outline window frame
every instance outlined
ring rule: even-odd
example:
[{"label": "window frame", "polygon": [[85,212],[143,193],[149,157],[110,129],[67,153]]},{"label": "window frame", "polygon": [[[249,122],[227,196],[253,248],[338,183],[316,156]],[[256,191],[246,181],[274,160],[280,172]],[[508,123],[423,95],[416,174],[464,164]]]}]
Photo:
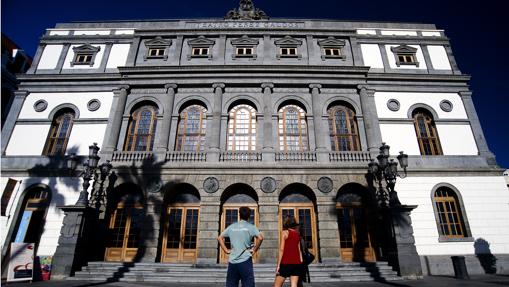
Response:
[{"label": "window frame", "polygon": [[[331,36],[326,39],[319,40],[317,43],[321,47],[321,51],[322,55],[321,56],[322,60],[331,59],[339,59],[346,60],[346,55],[345,55],[343,50],[346,44],[346,41],[342,39],[337,39]],[[326,52],[328,50],[338,50],[339,54],[340,55],[334,55],[334,53],[330,54],[332,55],[327,55]]]},{"label": "window frame", "polygon": [[[229,113],[227,127],[226,150],[233,153],[238,152],[255,152],[257,147],[257,126],[256,109],[252,106],[248,104],[238,104],[231,109]],[[248,130],[247,134],[240,134],[236,131],[239,130],[237,113],[242,109],[246,109],[249,113],[248,126]],[[237,136],[243,136],[248,137],[247,149],[237,149]],[[231,148],[229,147],[231,142]]]},{"label": "window frame", "polygon": [[[76,65],[87,65],[91,67],[94,66],[96,57],[98,53],[100,50],[100,46],[96,47],[89,44],[85,44],[80,46],[74,47],[72,48],[74,53],[73,59],[70,64],[71,68],[72,67]],[[84,57],[82,56],[89,57],[90,57],[90,59],[85,61],[80,60],[80,57]]]},{"label": "window frame", "polygon": [[[342,105],[334,105],[327,110],[329,131],[329,136],[331,143],[331,151],[337,152],[360,151],[362,150],[360,139],[358,123],[356,118],[356,114],[354,110],[346,106]],[[346,117],[346,122],[348,133],[344,134],[340,134],[336,133],[337,129],[337,123],[335,113],[341,110],[344,112]],[[340,150],[340,138],[348,138],[348,145],[349,149],[345,150]],[[354,131],[351,131],[353,127]],[[334,147],[332,144],[334,142]]]},{"label": "window frame", "polygon": [[[256,59],[257,57],[257,47],[259,43],[259,39],[253,39],[246,35],[241,36],[243,37],[232,39],[230,43],[233,47],[233,51],[232,58],[234,60],[237,58],[241,58]],[[252,52],[251,54],[239,54],[239,49],[248,49],[250,48]]]},{"label": "window frame", "polygon": [[[154,145],[156,136],[157,128],[157,124],[158,108],[150,104],[146,104],[139,107],[134,110],[130,115],[128,127],[124,144],[123,151],[128,152],[150,152],[154,151]],[[152,114],[151,116],[149,128],[149,133],[145,135],[147,143],[145,150],[136,150],[136,143],[141,134],[138,133],[139,129],[140,119],[142,111],[146,110],[146,109],[150,110]],[[132,136],[132,141],[129,140]],[[134,129],[134,132],[131,131]]]},{"label": "window frame", "polygon": [[[212,51],[213,53],[213,46],[215,45],[215,41],[210,39],[205,38],[203,35],[200,36],[194,39],[189,40],[187,43],[190,48],[189,53],[187,56],[188,60],[190,60],[194,58],[198,59],[199,58],[207,58],[212,61],[213,56]],[[195,54],[195,50],[197,50],[198,49],[201,51],[205,50],[203,49],[208,49],[206,54],[202,54],[202,52],[199,53],[201,54]]]},{"label": "window frame", "polygon": [[[414,129],[416,133],[416,137],[419,147],[421,155],[428,156],[439,156],[443,155],[443,148],[442,150],[440,139],[434,118],[431,112],[425,109],[417,109],[412,112],[412,120],[414,125]],[[420,131],[421,131],[417,117],[421,115],[424,117],[424,121],[426,136],[425,138],[422,137]],[[425,140],[431,149],[431,153],[427,153],[425,146]],[[431,135],[433,132],[434,136]]]},{"label": "window frame", "polygon": [[[307,118],[306,111],[298,105],[292,104],[288,104],[281,107],[278,111],[278,146],[280,151],[285,152],[296,152],[303,153],[309,151],[309,138]],[[298,113],[297,121],[299,134],[289,134],[285,131],[287,130],[286,119],[287,117],[286,110],[290,108],[295,108]],[[298,150],[288,150],[288,136],[298,136]],[[307,141],[304,144],[304,138]],[[305,129],[303,132],[303,127]],[[304,122],[304,126],[302,125]]]},{"label": "window frame", "polygon": [[[205,106],[198,104],[193,104],[184,108],[179,114],[179,118],[177,124],[177,131],[175,141],[174,151],[179,152],[204,152],[207,143],[206,140],[207,130],[206,132],[207,124],[207,110]],[[200,129],[198,133],[186,133],[187,127],[188,113],[184,119],[182,116],[182,114],[195,107],[200,109]],[[185,150],[185,139],[189,136],[194,136],[198,137],[198,138],[195,150]],[[181,133],[181,120],[185,120],[183,128],[184,128],[184,132]],[[179,146],[179,141],[181,143]]]},{"label": "window frame", "polygon": [[[166,61],[168,59],[169,49],[170,45],[171,47],[172,41],[169,39],[163,39],[163,38],[159,36],[155,38],[150,40],[145,41],[146,52],[144,56],[144,60],[153,59],[162,59]],[[151,55],[151,50],[163,50],[163,55]]]},{"label": "window frame", "polygon": [[[392,51],[395,58],[396,64],[397,67],[404,66],[414,66],[418,68],[419,67],[419,63],[417,59],[417,53],[418,49],[407,45],[402,45],[395,47],[391,47],[391,51]],[[401,62],[400,57],[408,57],[409,55],[412,59],[413,60],[410,62],[402,61]]]},{"label": "window frame", "polygon": [[[277,53],[276,57],[277,59],[286,58],[293,58],[302,59],[302,55],[300,52],[299,47],[302,46],[303,41],[294,38],[290,36],[285,36],[284,38],[276,40],[274,42],[277,48]],[[283,54],[283,49],[295,49],[295,54]]]},{"label": "window frame", "polygon": [[[53,118],[50,129],[46,138],[45,144],[42,155],[47,156],[65,156],[65,151],[66,153],[68,143],[76,117],[76,113],[71,110],[62,110],[55,114]],[[59,137],[66,115],[67,116],[71,116],[70,122],[68,126],[62,147],[62,151],[56,151],[56,144],[58,140],[63,138]],[[53,134],[57,134],[57,136],[52,136]]]}]

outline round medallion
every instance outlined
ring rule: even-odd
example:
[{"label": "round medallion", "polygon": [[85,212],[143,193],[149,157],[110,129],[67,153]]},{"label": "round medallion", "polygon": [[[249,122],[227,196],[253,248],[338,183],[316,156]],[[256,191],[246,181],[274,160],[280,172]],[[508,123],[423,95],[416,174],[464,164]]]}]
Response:
[{"label": "round medallion", "polygon": [[46,109],[48,105],[47,101],[41,99],[35,102],[33,107],[36,112],[43,112],[41,111],[47,110]]},{"label": "round medallion", "polygon": [[160,178],[153,178],[148,182],[147,191],[150,193],[156,193],[160,191],[163,185],[163,184]]},{"label": "round medallion", "polygon": [[321,177],[317,182],[317,186],[320,191],[324,193],[328,193],[332,191],[333,187],[333,180],[328,177]]},{"label": "round medallion", "polygon": [[389,101],[388,99],[387,105],[388,109],[392,111],[398,111],[400,109],[400,105],[399,101],[398,101],[395,99],[390,99]]},{"label": "round medallion", "polygon": [[87,107],[89,111],[95,111],[99,109],[101,105],[100,101],[97,99],[93,99],[91,100],[87,103]]},{"label": "round medallion", "polygon": [[274,178],[270,177],[264,177],[260,182],[260,187],[263,192],[267,193],[271,193],[275,191],[277,186],[276,180]]},{"label": "round medallion", "polygon": [[450,101],[446,100],[442,100],[440,103],[440,108],[445,112],[451,112],[453,108],[453,104]]},{"label": "round medallion", "polygon": [[203,185],[204,190],[208,193],[212,193],[216,192],[219,188],[219,182],[217,178],[213,177],[209,177],[204,180]]}]

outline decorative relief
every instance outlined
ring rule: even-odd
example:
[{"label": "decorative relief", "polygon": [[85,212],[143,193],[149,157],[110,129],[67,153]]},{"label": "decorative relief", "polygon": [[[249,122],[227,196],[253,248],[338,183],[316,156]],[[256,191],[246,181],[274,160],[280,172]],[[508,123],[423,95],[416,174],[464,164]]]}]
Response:
[{"label": "decorative relief", "polygon": [[41,99],[36,101],[33,106],[35,111],[37,112],[41,112],[45,110],[47,110],[46,109],[48,105],[47,101]]},{"label": "decorative relief", "polygon": [[251,0],[240,0],[239,8],[234,9],[230,10],[224,18],[226,20],[265,20],[269,19],[265,12],[257,8],[255,8]]},{"label": "decorative relief", "polygon": [[321,177],[317,182],[317,186],[320,191],[324,193],[330,193],[333,189],[333,180],[328,177]]},{"label": "decorative relief", "polygon": [[219,188],[219,182],[217,178],[213,177],[209,177],[205,179],[203,183],[203,187],[206,193],[215,193]]},{"label": "decorative relief", "polygon": [[150,193],[156,193],[160,191],[163,185],[163,184],[160,178],[156,177],[151,179],[150,179],[148,183],[147,190]]},{"label": "decorative relief", "polygon": [[442,100],[440,103],[440,108],[445,112],[451,112],[453,109],[453,105],[450,101],[446,100]]},{"label": "decorative relief", "polygon": [[272,193],[276,190],[277,186],[276,180],[274,178],[270,177],[264,177],[260,182],[260,187],[263,192],[268,193]]},{"label": "decorative relief", "polygon": [[100,108],[101,104],[101,102],[97,99],[92,99],[87,103],[87,107],[89,111],[96,111]]},{"label": "decorative relief", "polygon": [[398,111],[400,109],[400,105],[399,101],[398,101],[395,99],[389,99],[387,103],[387,106],[389,110],[394,111]]}]

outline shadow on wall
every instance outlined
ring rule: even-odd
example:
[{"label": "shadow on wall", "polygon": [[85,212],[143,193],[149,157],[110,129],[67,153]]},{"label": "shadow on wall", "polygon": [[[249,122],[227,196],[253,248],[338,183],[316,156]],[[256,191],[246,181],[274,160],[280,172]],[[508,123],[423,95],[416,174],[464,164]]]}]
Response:
[{"label": "shadow on wall", "polygon": [[497,270],[496,265],[497,258],[492,254],[489,246],[490,244],[486,240],[482,238],[478,238],[474,243],[474,247],[476,256],[480,262],[480,263],[486,274],[495,274]]}]

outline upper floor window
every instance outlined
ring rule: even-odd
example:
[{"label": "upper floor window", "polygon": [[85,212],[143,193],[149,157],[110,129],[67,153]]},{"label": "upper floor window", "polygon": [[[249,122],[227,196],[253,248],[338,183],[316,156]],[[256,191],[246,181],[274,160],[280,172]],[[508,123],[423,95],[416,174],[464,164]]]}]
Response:
[{"label": "upper floor window", "polygon": [[280,150],[285,152],[292,151],[308,151],[308,143],[307,124],[305,112],[303,109],[295,105],[286,105],[280,109],[278,113],[279,119],[279,136]]},{"label": "upper floor window", "polygon": [[168,39],[163,39],[163,38],[159,36],[155,38],[150,40],[145,41],[145,46],[147,50],[147,52],[144,57],[145,60],[150,59],[162,59],[167,60],[168,56],[168,52],[169,48],[172,43],[172,41]]},{"label": "upper floor window", "polygon": [[253,48],[251,47],[239,47],[235,49],[237,50],[236,51],[237,57],[246,56],[252,56],[253,54]]},{"label": "upper floor window", "polygon": [[279,39],[274,42],[278,49],[277,59],[278,58],[302,58],[302,56],[299,52],[298,47],[300,47],[301,46],[303,42],[290,36],[285,36],[284,38],[280,39]]},{"label": "upper floor window", "polygon": [[339,105],[331,107],[328,111],[330,139],[331,143],[331,147],[333,151],[360,151],[360,145],[358,129],[355,113],[353,110],[345,106]]},{"label": "upper floor window", "polygon": [[93,66],[97,54],[100,50],[100,47],[95,47],[91,45],[87,44],[79,46],[73,48],[74,55],[73,60],[70,64],[71,66],[78,65],[86,65]]},{"label": "upper floor window", "polygon": [[201,56],[208,56],[209,52],[209,48],[193,48],[192,51],[193,58],[195,55],[196,57]]},{"label": "upper floor window", "polygon": [[333,37],[329,37],[326,39],[320,40],[316,43],[321,47],[322,51],[322,60],[324,60],[330,58],[346,59],[346,57],[344,56],[342,51],[344,47],[346,42],[344,40],[340,39],[336,39]]},{"label": "upper floor window", "polygon": [[465,220],[457,194],[451,189],[447,187],[439,187],[434,194],[433,199],[435,207],[435,214],[439,228],[439,233],[441,237],[450,238],[461,238],[468,237]]},{"label": "upper floor window", "polygon": [[240,38],[232,39],[231,42],[235,52],[232,56],[232,59],[241,58],[250,58],[254,59],[257,57],[256,52],[256,48],[259,43],[258,39],[254,39],[247,36],[248,35],[244,35]]},{"label": "upper floor window", "polygon": [[281,57],[290,56],[297,56],[297,48],[293,47],[287,47],[283,48],[280,48],[280,55]]},{"label": "upper floor window", "polygon": [[427,110],[421,109],[416,109],[413,114],[413,119],[417,137],[420,149],[422,155],[443,155],[442,151],[439,138],[436,127],[433,117]]},{"label": "upper floor window", "polygon": [[190,54],[188,54],[188,61],[192,58],[205,58],[212,59],[212,48],[215,44],[215,40],[208,39],[203,36],[198,36],[200,37],[190,40],[187,42],[191,49]]},{"label": "upper floor window", "polygon": [[396,62],[396,64],[399,68],[402,65],[414,65],[419,68],[419,61],[418,63],[416,54],[418,50],[417,48],[412,47],[405,45],[401,45],[396,47],[392,47],[391,50],[394,54]]},{"label": "upper floor window", "polygon": [[127,139],[124,146],[124,151],[152,151],[154,143],[155,135],[157,124],[157,108],[151,105],[144,105],[135,110],[131,115],[128,130]]},{"label": "upper floor window", "polygon": [[256,150],[256,110],[252,106],[245,104],[235,106],[230,112],[229,115],[228,127],[227,148],[230,151],[252,151]]},{"label": "upper floor window", "polygon": [[148,58],[160,58],[164,57],[165,53],[165,48],[161,47],[152,47],[154,48],[149,48],[148,53]]},{"label": "upper floor window", "polygon": [[200,105],[195,104],[184,109],[180,114],[175,151],[184,151],[199,152],[203,151],[205,147],[206,125],[206,108]]},{"label": "upper floor window", "polygon": [[331,48],[327,47],[323,49],[324,51],[324,55],[327,57],[336,57],[341,56],[341,50],[338,48]]},{"label": "upper floor window", "polygon": [[53,156],[60,155],[65,155],[65,153],[72,128],[75,116],[74,111],[68,110],[66,109],[57,114],[54,119],[51,126],[50,131],[47,138],[45,147],[43,151],[43,155]]}]

